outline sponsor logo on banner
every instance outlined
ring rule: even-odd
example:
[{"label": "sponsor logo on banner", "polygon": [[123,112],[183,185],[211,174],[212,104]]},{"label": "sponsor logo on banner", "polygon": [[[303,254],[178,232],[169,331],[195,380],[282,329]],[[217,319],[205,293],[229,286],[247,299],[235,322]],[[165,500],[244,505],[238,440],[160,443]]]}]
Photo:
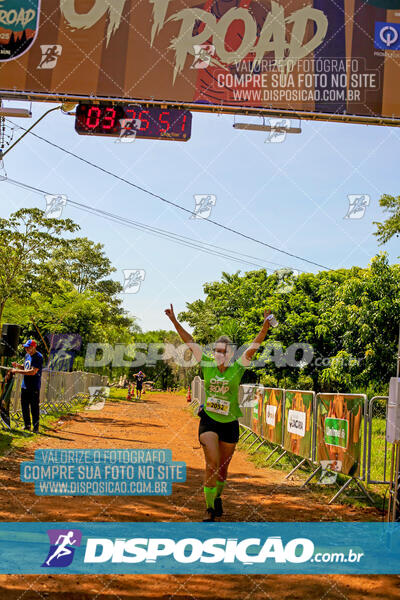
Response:
[{"label": "sponsor logo on banner", "polygon": [[383,50],[400,50],[400,23],[376,22],[375,25],[375,48]]},{"label": "sponsor logo on banner", "polygon": [[0,5],[0,62],[12,60],[19,57],[29,50],[37,36],[39,28],[39,17],[41,0],[1,0]]},{"label": "sponsor logo on banner", "polygon": [[328,417],[325,420],[325,424],[324,439],[326,444],[343,448],[347,448],[348,442],[348,438],[349,424],[348,420],[336,418]]},{"label": "sponsor logo on banner", "polygon": [[41,566],[44,567],[67,567],[72,563],[74,556],[75,548],[80,546],[82,538],[82,533],[80,530],[72,529],[68,530],[60,529],[47,530],[50,542],[50,548],[46,559]]},{"label": "sponsor logo on banner", "polygon": [[266,405],[266,412],[265,410],[266,418],[266,423],[271,426],[275,428],[276,420],[276,415],[277,407],[273,405]]},{"label": "sponsor logo on banner", "polygon": [[306,413],[299,411],[290,409],[288,412],[288,418],[287,429],[289,433],[295,434],[304,437],[305,433],[306,423]]}]

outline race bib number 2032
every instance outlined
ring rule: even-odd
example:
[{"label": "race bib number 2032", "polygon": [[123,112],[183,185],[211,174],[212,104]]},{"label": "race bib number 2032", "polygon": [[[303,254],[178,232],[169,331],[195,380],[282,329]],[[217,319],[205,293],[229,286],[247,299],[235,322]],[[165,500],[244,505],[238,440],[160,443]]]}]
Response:
[{"label": "race bib number 2032", "polygon": [[207,399],[206,408],[208,411],[213,412],[227,416],[229,414],[230,402],[226,400],[218,399],[211,397]]}]

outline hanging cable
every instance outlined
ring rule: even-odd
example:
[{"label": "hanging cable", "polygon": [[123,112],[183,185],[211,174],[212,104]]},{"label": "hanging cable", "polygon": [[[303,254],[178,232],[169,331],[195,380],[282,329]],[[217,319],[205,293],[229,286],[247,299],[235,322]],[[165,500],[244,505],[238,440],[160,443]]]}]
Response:
[{"label": "hanging cable", "polygon": [[[296,269],[287,266],[260,258],[248,255],[199,240],[194,240],[191,238],[162,229],[158,228],[124,217],[75,201],[68,199],[68,203],[78,209],[104,218],[111,221],[160,237],[191,248],[196,248],[203,252],[238,262],[243,263],[260,268],[266,268],[261,264],[253,262],[245,259],[251,259],[268,263],[272,265],[290,269],[294,271]],[[10,178],[4,178],[3,181],[18,187],[43,195],[51,195],[49,192]],[[235,254],[238,256],[231,256]]]},{"label": "hanging cable", "polygon": [[[84,163],[114,178],[167,204],[192,215],[194,212],[153,192],[126,179],[78,155],[55,143],[33,132],[28,132],[33,136]],[[221,228],[234,234],[259,244],[296,259],[321,268],[326,270],[330,270],[330,268],[292,253],[288,252],[229,227],[222,224],[209,218],[204,218],[203,220],[207,221]],[[26,131],[22,126],[18,126],[22,129]]]}]

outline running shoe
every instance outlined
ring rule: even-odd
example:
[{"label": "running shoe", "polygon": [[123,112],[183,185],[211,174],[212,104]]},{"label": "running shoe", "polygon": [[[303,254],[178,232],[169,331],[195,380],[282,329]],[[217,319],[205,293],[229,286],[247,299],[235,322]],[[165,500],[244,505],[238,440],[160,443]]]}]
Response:
[{"label": "running shoe", "polygon": [[214,508],[215,516],[217,517],[221,517],[223,514],[222,501],[221,497],[216,497],[214,501]]},{"label": "running shoe", "polygon": [[205,517],[203,520],[203,522],[211,522],[215,521],[215,510],[212,508],[210,507],[206,509]]}]

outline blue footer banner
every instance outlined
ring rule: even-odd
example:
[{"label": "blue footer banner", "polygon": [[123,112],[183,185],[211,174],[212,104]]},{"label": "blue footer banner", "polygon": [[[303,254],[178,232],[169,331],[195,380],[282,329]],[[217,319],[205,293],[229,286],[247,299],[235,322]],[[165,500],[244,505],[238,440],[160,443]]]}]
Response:
[{"label": "blue footer banner", "polygon": [[400,574],[400,523],[217,523],[178,522],[160,523],[121,522],[117,523],[21,522],[17,523],[0,523],[0,574],[7,574],[185,574]]}]

